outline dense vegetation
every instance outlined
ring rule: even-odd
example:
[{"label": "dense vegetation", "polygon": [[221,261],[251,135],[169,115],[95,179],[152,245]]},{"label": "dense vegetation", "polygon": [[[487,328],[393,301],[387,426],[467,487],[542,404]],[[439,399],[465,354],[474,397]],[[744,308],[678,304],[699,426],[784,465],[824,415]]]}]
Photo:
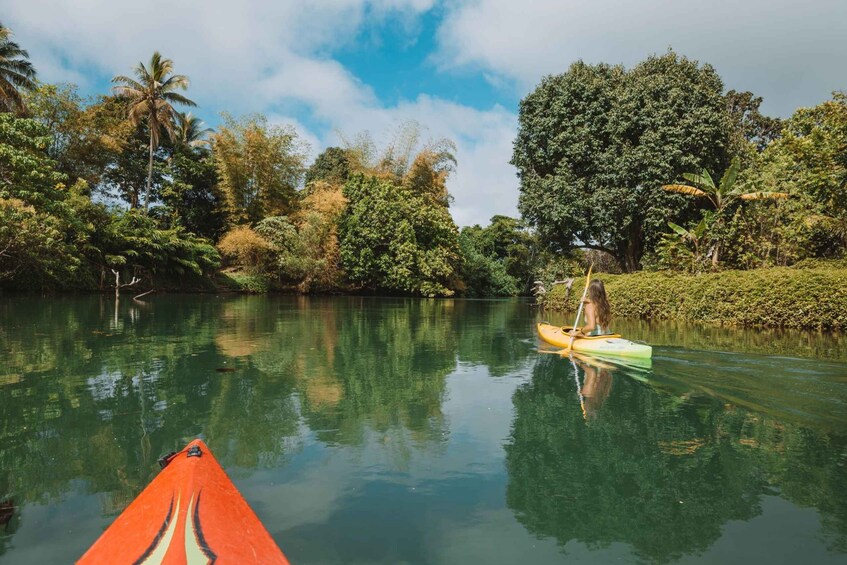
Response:
[{"label": "dense vegetation", "polygon": [[[843,262],[810,261],[791,266],[695,275],[667,272],[645,272],[623,275],[600,274],[617,316],[696,321],[734,325],[847,330],[847,270]],[[554,288],[546,300],[550,308],[572,310],[578,299],[575,292],[567,295],[564,286]]]},{"label": "dense vegetation", "polygon": [[72,85],[39,84],[27,53],[11,40],[9,29],[0,28],[0,227],[0,288],[39,290],[118,289],[129,286],[188,289],[219,288],[263,292],[273,288],[303,292],[349,292],[372,291],[433,296],[459,293],[511,295],[526,287],[527,268],[516,264],[503,268],[502,261],[516,263],[528,257],[528,232],[515,219],[496,225],[497,237],[523,241],[523,247],[490,246],[486,230],[477,227],[461,236],[451,216],[446,181],[456,164],[453,144],[448,140],[425,140],[420,124],[403,124],[387,147],[378,147],[366,133],[322,152],[310,167],[306,162],[307,148],[292,127],[271,125],[262,115],[224,116],[217,132],[205,127],[199,119],[176,108],[197,105],[187,94],[189,77],[175,73],[174,62],[155,52],[148,64],[138,63],[131,76],[116,76],[112,92],[86,101]]},{"label": "dense vegetation", "polygon": [[113,92],[90,99],[81,99],[73,85],[40,84],[26,52],[0,27],[0,287],[36,290],[143,288],[282,290],[301,292],[381,292],[430,296],[505,296],[529,292],[533,280],[549,281],[580,273],[589,262],[607,272],[672,271],[695,273],[792,265],[804,259],[843,257],[847,239],[847,95],[838,92],[817,107],[799,109],[786,121],[762,115],[760,98],[748,92],[726,91],[715,69],[671,52],[649,58],[632,68],[577,62],[564,74],[546,77],[521,103],[513,159],[519,173],[521,220],[496,215],[488,226],[457,228],[451,216],[447,180],[457,163],[451,140],[426,138],[422,124],[402,124],[389,144],[380,147],[365,133],[322,151],[310,166],[306,161],[307,147],[292,127],[271,125],[263,115],[224,116],[217,132],[177,108],[197,105],[188,95],[189,78],[175,73],[174,62],[156,53],[129,76],[115,76]]},{"label": "dense vegetation", "polygon": [[618,268],[627,272],[645,269],[695,272],[790,265],[807,258],[843,257],[847,233],[847,96],[837,91],[832,99],[812,108],[800,108],[785,122],[759,113],[762,100],[751,93],[723,92],[723,84],[713,68],[672,53],[651,57],[632,68],[577,62],[564,74],[548,77],[521,102],[518,133],[513,157],[521,182],[520,210],[548,243],[565,253],[584,248],[613,256]]}]

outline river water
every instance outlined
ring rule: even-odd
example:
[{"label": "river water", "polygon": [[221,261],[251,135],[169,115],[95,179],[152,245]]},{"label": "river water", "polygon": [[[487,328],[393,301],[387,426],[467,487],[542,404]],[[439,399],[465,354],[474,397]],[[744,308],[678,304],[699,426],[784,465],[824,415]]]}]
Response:
[{"label": "river water", "polygon": [[615,328],[655,346],[651,367],[563,357],[537,341],[533,323],[543,318],[565,323],[560,315],[538,313],[527,302],[358,298],[159,296],[140,302],[97,297],[0,298],[0,563],[69,563],[78,557],[158,472],[157,457],[201,436],[293,563],[797,563],[846,563],[847,543],[847,345],[840,335],[738,330],[618,321]]}]

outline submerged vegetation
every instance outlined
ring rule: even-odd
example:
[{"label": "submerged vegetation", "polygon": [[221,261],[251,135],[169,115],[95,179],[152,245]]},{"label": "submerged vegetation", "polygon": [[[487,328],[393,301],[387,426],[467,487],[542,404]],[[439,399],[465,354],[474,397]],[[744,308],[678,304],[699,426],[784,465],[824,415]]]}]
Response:
[{"label": "submerged vegetation", "polygon": [[[762,115],[762,99],[749,92],[727,91],[714,68],[671,52],[650,57],[629,70],[618,65],[575,63],[563,74],[546,77],[521,103],[513,157],[520,182],[520,219],[495,216],[488,226],[457,227],[451,215],[447,182],[457,165],[455,145],[448,139],[427,139],[425,124],[402,123],[389,143],[378,145],[367,132],[345,138],[307,163],[308,147],[291,126],[270,124],[264,115],[224,115],[216,131],[175,106],[193,106],[187,76],[177,74],[175,63],[156,52],[148,63],[135,65],[133,76],[116,76],[113,92],[84,100],[74,86],[39,83],[26,51],[12,41],[9,30],[0,26],[0,288],[33,290],[194,289],[285,290],[293,292],[375,292],[430,296],[505,296],[527,293],[534,280],[551,281],[579,274],[589,262],[606,272],[665,271],[693,274],[790,266],[807,259],[839,259],[847,246],[847,95],[838,92],[817,107],[799,109],[785,121]],[[645,313],[621,293],[618,312]],[[755,285],[767,276],[731,275]],[[816,320],[811,325],[841,328],[842,322]],[[830,267],[835,285],[844,283],[837,267]],[[754,317],[741,323],[778,323]]]}]

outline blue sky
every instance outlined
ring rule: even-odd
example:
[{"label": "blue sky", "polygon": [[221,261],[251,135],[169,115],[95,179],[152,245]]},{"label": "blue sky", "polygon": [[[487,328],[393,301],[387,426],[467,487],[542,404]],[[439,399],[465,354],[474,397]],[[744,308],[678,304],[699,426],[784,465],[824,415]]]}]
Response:
[{"label": "blue sky", "polygon": [[377,141],[387,141],[402,121],[418,120],[432,138],[448,137],[457,143],[458,169],[447,183],[455,199],[451,210],[458,224],[486,223],[493,214],[516,215],[518,188],[514,170],[508,163],[516,130],[518,102],[546,74],[562,72],[575,60],[631,64],[669,48],[715,66],[729,89],[750,90],[764,98],[764,112],[787,117],[796,107],[814,105],[828,98],[833,90],[847,88],[847,1],[815,0],[804,3],[782,0],[593,0],[527,0],[519,3],[511,0],[323,0],[315,3],[296,0],[149,0],[141,4],[117,0],[0,0],[0,21],[15,32],[17,41],[29,51],[43,81],[76,83],[85,95],[106,92],[111,76],[127,73],[156,49],[175,61],[177,71],[192,78],[190,96],[202,106],[197,112],[213,126],[223,110],[237,115],[261,111],[275,123],[291,124],[310,147],[310,155],[339,142],[338,130],[349,136],[368,129]]}]

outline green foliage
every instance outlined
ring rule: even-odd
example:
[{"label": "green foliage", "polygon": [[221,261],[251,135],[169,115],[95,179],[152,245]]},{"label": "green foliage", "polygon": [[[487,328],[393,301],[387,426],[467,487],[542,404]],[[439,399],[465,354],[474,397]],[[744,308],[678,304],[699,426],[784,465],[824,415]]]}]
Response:
[{"label": "green foliage", "polygon": [[835,257],[843,255],[847,239],[847,149],[847,98],[837,92],[831,100],[812,108],[800,108],[784,125],[781,137],[772,142],[760,153],[749,159],[750,166],[741,173],[738,180],[739,190],[754,195],[789,193],[792,198],[770,204],[753,201],[735,209],[733,216],[725,219],[725,265],[736,268],[750,268],[774,265],[787,265],[811,257]]},{"label": "green foliage", "polygon": [[694,243],[693,265],[692,271],[698,270],[702,258],[701,249],[708,239],[712,245],[710,251],[713,266],[718,266],[721,248],[728,236],[726,212],[734,202],[746,201],[779,200],[786,199],[790,196],[787,192],[764,191],[759,190],[753,191],[746,190],[740,185],[736,185],[741,161],[736,155],[722,176],[719,184],[715,184],[709,172],[704,168],[701,173],[683,173],[683,177],[694,185],[673,184],[662,186],[666,191],[684,194],[702,199],[708,199],[715,210],[704,210],[701,222],[690,232],[682,231],[673,223],[669,224],[674,231]]},{"label": "green foliage", "polygon": [[0,227],[0,279],[11,279],[11,285],[32,288],[59,288],[73,285],[83,259],[76,246],[85,240],[87,229],[76,216],[69,202],[69,194],[72,190],[78,192],[84,189],[84,185],[76,185],[70,190],[65,186],[66,177],[54,169],[55,163],[47,157],[46,150],[50,140],[47,129],[36,120],[17,118],[11,114],[0,114],[0,215],[3,221]]},{"label": "green foliage", "polygon": [[762,114],[759,109],[763,99],[748,91],[740,92],[730,89],[725,95],[726,106],[732,126],[728,147],[728,154],[747,156],[751,148],[756,151],[761,152],[773,141],[779,138],[783,123],[782,119],[769,117]]},{"label": "green foliage", "polygon": [[[812,108],[801,108],[787,121],[782,138],[773,143],[765,152],[761,183],[766,185],[758,190],[767,190],[768,183],[779,183],[791,192],[808,195],[815,206],[806,217],[809,224],[818,224],[824,230],[836,236],[840,244],[826,251],[832,254],[842,252],[847,243],[847,94],[838,91],[831,100]],[[750,183],[755,183],[760,179],[754,179]]]},{"label": "green foliage", "polygon": [[[132,210],[141,206],[142,196],[145,192],[148,179],[149,135],[145,124],[133,127],[103,172],[98,190],[106,196],[121,198]],[[160,147],[153,153],[153,167],[150,179],[150,201],[157,201],[161,196],[161,188],[167,174],[167,155],[165,149]]]},{"label": "green foliage", "polygon": [[[644,272],[626,275],[598,275],[605,283],[614,316],[653,319],[668,319],[743,326],[756,326],[847,330],[847,269],[814,266],[810,268],[790,268],[780,267],[747,271],[732,271],[695,275],[673,274],[665,272]],[[564,289],[557,287],[548,295],[547,306],[557,309],[574,309],[577,299],[572,295],[568,304],[564,300]],[[580,288],[583,283],[576,281],[574,286]]]},{"label": "green foliage", "polygon": [[212,240],[219,239],[225,227],[225,215],[223,199],[218,189],[217,169],[213,158],[208,152],[195,150],[184,145],[175,149],[168,163],[169,175],[163,181],[160,195],[164,206],[162,212],[167,223],[173,225],[181,225],[188,231]]},{"label": "green foliage", "polygon": [[724,160],[728,126],[721,81],[713,68],[671,53],[651,57],[629,70],[616,66],[574,63],[566,73],[544,78],[540,85],[521,101],[518,132],[512,161],[520,176],[520,209],[525,219],[538,228],[541,237],[556,249],[567,250],[580,244],[612,253],[626,270],[637,269],[644,249],[650,249],[665,231],[668,217],[686,218],[686,203],[680,196],[662,191],[659,185],[689,169],[713,168]]},{"label": "green foliage", "polygon": [[228,290],[253,294],[266,294],[270,289],[270,282],[266,275],[253,272],[243,271],[224,271],[218,276],[217,281],[219,285]]},{"label": "green foliage", "polygon": [[325,253],[324,246],[334,226],[330,219],[313,210],[304,215],[299,228],[286,217],[272,217],[262,220],[256,227],[256,231],[272,245],[278,274],[283,281],[296,284],[301,292],[308,292],[312,290],[326,290],[332,287],[332,279],[326,276],[328,272],[334,271],[336,267],[330,263],[333,258]]},{"label": "green foliage", "polygon": [[333,184],[344,184],[347,180],[350,174],[350,165],[346,151],[338,147],[328,147],[316,158],[314,162],[307,170],[305,174],[305,184],[307,188],[314,182],[319,181],[324,181]]},{"label": "green foliage", "polygon": [[509,275],[502,260],[494,256],[487,254],[482,239],[482,229],[478,226],[462,228],[459,238],[459,242],[462,255],[460,276],[465,286],[464,294],[473,297],[496,296],[511,296],[518,293],[518,281],[513,277]]},{"label": "green foliage", "polygon": [[103,97],[95,101],[85,100],[78,95],[76,85],[39,84],[37,89],[27,95],[27,104],[30,116],[46,126],[51,137],[46,153],[56,162],[56,169],[72,180],[83,179],[92,187],[99,186],[106,170],[115,164],[136,129],[127,121],[123,104],[113,97]]},{"label": "green foliage", "polygon": [[452,295],[451,282],[455,275],[459,256],[458,231],[447,208],[390,181],[358,174],[352,177],[344,186],[344,194],[349,203],[341,218],[339,232],[341,262],[351,281],[368,289],[407,292],[429,296]]},{"label": "green foliage", "polygon": [[471,296],[505,296],[518,294],[523,290],[531,274],[537,267],[534,261],[538,245],[534,238],[523,226],[519,220],[499,215],[492,217],[489,226],[482,228],[478,225],[462,229],[459,240],[462,253],[461,277],[466,287],[465,293]]},{"label": "green foliage", "polygon": [[220,255],[209,242],[186,231],[180,226],[161,230],[154,219],[135,210],[107,214],[107,223],[101,231],[97,233],[98,239],[95,243],[100,252],[101,264],[103,268],[119,270],[127,277],[138,275],[148,279],[152,284],[185,283],[184,279],[195,280],[211,275],[220,265]]}]

